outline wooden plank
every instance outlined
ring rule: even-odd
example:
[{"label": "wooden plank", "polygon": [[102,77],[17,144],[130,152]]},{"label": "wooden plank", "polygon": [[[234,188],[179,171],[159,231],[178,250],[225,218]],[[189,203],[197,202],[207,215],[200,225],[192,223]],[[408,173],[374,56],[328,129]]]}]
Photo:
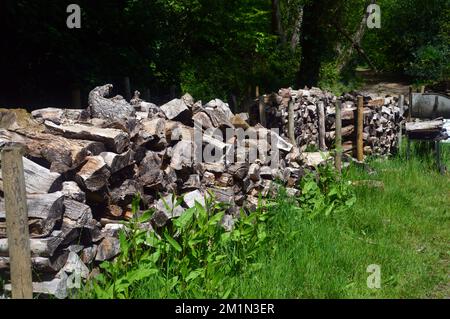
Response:
[{"label": "wooden plank", "polygon": [[4,188],[6,215],[7,231],[9,246],[12,292],[12,298],[17,299],[30,299],[33,297],[32,292],[32,281],[30,243],[29,238],[27,209],[25,179],[23,169],[22,152],[20,146],[7,146],[2,151],[2,173],[4,184]]},{"label": "wooden plank", "polygon": [[363,117],[364,105],[363,98],[362,96],[358,96],[357,101],[357,151],[357,159],[358,161],[362,161],[364,160],[363,139]]},{"label": "wooden plank", "polygon": [[438,131],[442,129],[444,124],[443,120],[436,120],[434,121],[414,122],[410,122],[406,123],[406,131],[410,132],[417,131],[432,131],[436,130]]}]

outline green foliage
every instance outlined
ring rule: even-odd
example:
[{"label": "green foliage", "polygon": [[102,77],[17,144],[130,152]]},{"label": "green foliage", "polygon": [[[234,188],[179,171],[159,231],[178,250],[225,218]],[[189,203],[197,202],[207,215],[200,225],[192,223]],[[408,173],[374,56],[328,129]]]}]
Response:
[{"label": "green foliage", "polygon": [[[141,223],[148,221],[152,212],[146,212],[142,216],[127,224],[126,230],[120,233],[121,254],[112,262],[105,262],[100,265],[104,272],[94,280],[88,295],[99,298],[129,298],[133,296],[136,285],[146,283],[154,286],[153,295],[159,298],[176,297],[206,297],[227,298],[233,288],[226,279],[233,274],[257,267],[253,262],[257,251],[266,238],[265,224],[266,214],[260,210],[248,215],[241,211],[243,217],[237,221],[231,231],[226,231],[220,224],[227,208],[222,204],[214,202],[212,195],[204,207],[196,202],[195,207],[188,209],[179,217],[174,219],[171,225],[157,232],[142,229]],[[135,199],[133,206],[136,213],[139,199]]]},{"label": "green foliage", "polygon": [[311,219],[321,214],[328,216],[332,213],[338,214],[344,212],[352,207],[356,201],[356,197],[353,190],[348,182],[338,176],[335,170],[330,164],[327,164],[317,167],[317,173],[309,172],[301,181],[300,187],[301,189],[301,195],[298,200],[299,202],[299,206],[306,215]]},{"label": "green foliage", "polygon": [[368,31],[364,41],[364,48],[366,52],[379,69],[406,74],[412,77],[415,81],[423,83],[431,83],[449,78],[449,53],[450,48],[449,35],[450,2],[438,0],[423,1],[419,0],[383,0],[379,2],[381,9],[381,29],[373,29]]},{"label": "green foliage", "polygon": [[406,73],[416,80],[419,83],[427,83],[431,84],[436,83],[450,79],[450,46],[446,43],[439,43],[434,45],[430,44],[420,48],[414,53],[414,58],[406,68]]}]

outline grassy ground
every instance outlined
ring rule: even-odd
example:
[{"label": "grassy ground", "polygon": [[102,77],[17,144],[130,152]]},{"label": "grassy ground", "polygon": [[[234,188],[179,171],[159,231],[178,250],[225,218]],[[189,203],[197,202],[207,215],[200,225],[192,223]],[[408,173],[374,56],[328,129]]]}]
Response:
[{"label": "grassy ground", "polygon": [[[450,175],[440,176],[429,161],[415,157],[408,162],[401,158],[370,163],[376,173],[370,175],[359,168],[352,168],[345,176],[351,180],[372,179],[383,181],[385,186],[383,191],[364,187],[357,188],[357,204],[349,211],[341,215],[307,221],[296,217],[296,211],[287,203],[278,210],[276,220],[272,227],[272,234],[276,239],[270,247],[277,247],[274,253],[269,247],[258,256],[264,265],[262,270],[239,279],[235,297],[252,298],[437,298],[450,297]],[[367,288],[367,267],[371,264],[381,265],[381,289],[371,289]],[[449,149],[447,145],[446,163],[449,167]]]}]

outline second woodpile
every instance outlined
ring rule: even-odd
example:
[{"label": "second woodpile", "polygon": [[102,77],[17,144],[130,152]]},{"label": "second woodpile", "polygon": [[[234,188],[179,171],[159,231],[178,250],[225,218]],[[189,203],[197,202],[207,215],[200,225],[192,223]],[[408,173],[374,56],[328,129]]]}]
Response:
[{"label": "second woodpile", "polygon": [[[294,133],[296,142],[301,151],[320,148],[319,135],[319,111],[323,107],[325,119],[325,149],[334,149],[335,127],[335,106],[337,101],[341,101],[342,115],[342,132],[344,152],[352,152],[356,147],[356,129],[357,99],[358,93],[348,94],[337,96],[317,88],[299,90],[281,89],[278,93],[264,96],[264,107],[266,111],[267,128],[279,127],[283,137],[288,137],[288,115],[289,103],[293,103],[294,117]],[[364,145],[364,154],[369,155],[387,155],[395,153],[398,141],[397,137],[404,119],[404,110],[398,107],[398,97],[381,97],[365,95],[364,100],[364,131],[363,135]],[[255,112],[254,117],[260,118]]]}]

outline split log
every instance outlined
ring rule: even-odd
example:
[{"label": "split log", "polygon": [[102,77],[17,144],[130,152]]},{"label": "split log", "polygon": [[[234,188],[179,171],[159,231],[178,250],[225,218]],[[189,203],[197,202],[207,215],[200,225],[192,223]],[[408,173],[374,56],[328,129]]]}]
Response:
[{"label": "split log", "polygon": [[95,259],[97,261],[102,261],[109,260],[116,256],[120,253],[120,240],[114,237],[105,237],[99,245],[98,245],[97,249],[97,253]]},{"label": "split log", "polygon": [[[43,167],[24,157],[23,158],[23,164],[25,179],[26,192],[30,194],[42,194],[46,193],[53,192],[60,189],[61,185],[62,178],[60,174],[54,172],[50,172],[47,168]],[[1,170],[0,172],[0,191],[4,192],[3,191],[3,180]]]},{"label": "split log", "polygon": [[91,209],[88,205],[78,202],[74,200],[66,199],[64,202],[65,212],[64,210],[63,219],[62,230],[68,229],[79,228],[88,228],[90,227],[89,223],[93,218]]},{"label": "split log", "polygon": [[111,174],[103,157],[99,156],[87,156],[87,161],[76,175],[75,179],[80,186],[84,189],[93,192],[98,191],[106,185]]},{"label": "split log", "polygon": [[88,126],[79,124],[67,125],[57,125],[51,122],[47,121],[44,123],[48,130],[57,134],[60,134],[67,138],[80,139],[102,142],[112,151],[117,153],[121,153],[130,145],[130,139],[128,134],[122,130],[109,128],[100,128],[92,126]]},{"label": "split log", "polygon": [[117,172],[127,166],[131,165],[132,163],[132,152],[133,151],[129,150],[126,152],[121,154],[117,154],[112,152],[102,152],[100,155],[104,160],[108,169],[110,170],[111,174],[113,174]]},{"label": "split log", "polygon": [[103,143],[92,141],[67,139],[61,136],[57,136],[50,134],[28,131],[23,129],[13,131],[0,130],[0,143],[4,143],[13,142],[25,145],[27,155],[33,158],[41,159],[48,163],[51,172],[64,173],[77,167],[82,164],[87,156],[92,155],[97,155],[106,150]]},{"label": "split log", "polygon": [[110,84],[105,85],[97,87],[92,90],[89,94],[89,106],[91,113],[92,117],[100,118],[110,120],[122,120],[122,119],[134,116],[134,109],[122,96],[118,96],[111,98],[106,98],[106,96],[110,95],[111,89],[114,87]]},{"label": "split log", "polygon": [[[33,237],[40,236],[47,236],[52,232],[56,222],[61,219],[63,213],[63,209],[64,194],[61,192],[54,192],[56,193],[44,194],[28,194],[27,197],[28,217],[31,219],[37,219],[36,223],[33,223],[32,233]],[[5,211],[4,200],[0,199],[0,219],[5,219],[6,215]]]},{"label": "split log", "polygon": [[62,183],[62,191],[66,199],[70,199],[83,203],[86,201],[86,194],[81,190],[76,182],[72,181],[67,181]]},{"label": "split log", "polygon": [[169,120],[178,120],[182,122],[183,122],[190,117],[192,118],[192,115],[187,105],[184,100],[180,99],[174,99],[161,106],[160,107],[161,110]]}]

